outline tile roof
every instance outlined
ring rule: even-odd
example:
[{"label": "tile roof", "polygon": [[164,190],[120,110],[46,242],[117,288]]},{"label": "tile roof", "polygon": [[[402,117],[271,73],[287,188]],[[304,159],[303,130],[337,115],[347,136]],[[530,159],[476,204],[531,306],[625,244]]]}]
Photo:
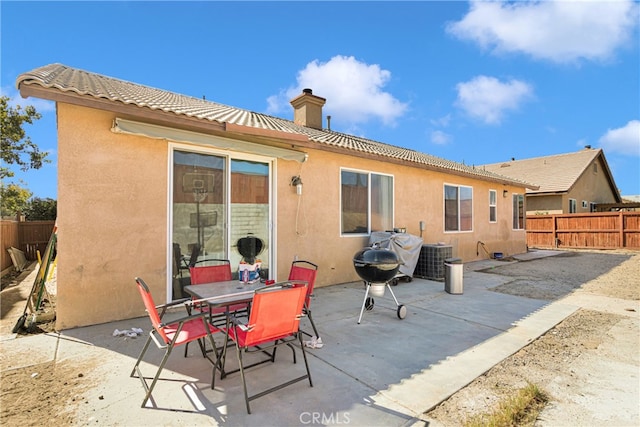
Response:
[{"label": "tile roof", "polygon": [[539,193],[559,193],[569,191],[581,175],[595,160],[598,156],[603,155],[602,149],[594,149],[586,148],[577,152],[519,160],[515,160],[499,163],[483,165],[478,167],[500,174],[539,185],[539,190],[528,190],[527,192],[532,194]]},{"label": "tile roof", "polygon": [[510,176],[501,175],[496,172],[458,163],[416,151],[326,129],[320,130],[298,125],[292,121],[221,104],[142,85],[66,66],[62,64],[50,64],[22,74],[16,80],[17,87],[35,85],[48,89],[52,89],[84,98],[102,99],[117,103],[127,104],[223,124],[227,123],[255,128],[305,136],[321,149],[323,145],[404,161],[433,170],[471,176],[481,179],[526,187],[536,188],[532,183]]}]

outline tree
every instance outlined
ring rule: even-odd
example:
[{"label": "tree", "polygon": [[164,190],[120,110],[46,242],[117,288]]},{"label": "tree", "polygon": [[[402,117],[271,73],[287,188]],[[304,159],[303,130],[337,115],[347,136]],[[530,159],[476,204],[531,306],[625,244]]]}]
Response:
[{"label": "tree", "polygon": [[50,198],[41,199],[36,197],[29,201],[27,207],[23,211],[27,221],[55,220],[57,215],[57,201]]},{"label": "tree", "polygon": [[0,114],[1,154],[2,166],[0,166],[0,179],[14,176],[14,172],[3,165],[19,165],[21,170],[25,171],[29,169],[40,169],[44,163],[49,161],[46,157],[48,153],[40,151],[38,147],[26,134],[23,128],[24,123],[32,124],[34,120],[41,119],[41,114],[32,106],[28,106],[23,109],[19,106],[15,107],[9,107],[9,97],[3,96],[0,99]]},{"label": "tree", "polygon": [[14,216],[19,212],[24,210],[28,205],[28,200],[33,194],[27,189],[23,188],[16,184],[11,183],[5,186],[2,182],[0,185],[0,214],[3,216]]}]

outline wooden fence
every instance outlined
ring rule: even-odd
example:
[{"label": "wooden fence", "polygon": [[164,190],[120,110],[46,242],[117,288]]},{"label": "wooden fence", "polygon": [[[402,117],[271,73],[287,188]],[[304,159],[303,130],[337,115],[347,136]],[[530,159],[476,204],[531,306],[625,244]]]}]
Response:
[{"label": "wooden fence", "polygon": [[615,249],[619,248],[640,249],[640,212],[599,212],[597,213],[544,215],[527,216],[526,223],[527,245],[531,248],[570,248]]},{"label": "wooden fence", "polygon": [[11,266],[12,262],[7,249],[13,247],[20,249],[24,252],[27,260],[37,260],[37,251],[43,254],[54,227],[56,221],[35,221],[21,222],[14,220],[0,220],[0,245],[1,249],[0,258],[0,270],[2,271]]}]

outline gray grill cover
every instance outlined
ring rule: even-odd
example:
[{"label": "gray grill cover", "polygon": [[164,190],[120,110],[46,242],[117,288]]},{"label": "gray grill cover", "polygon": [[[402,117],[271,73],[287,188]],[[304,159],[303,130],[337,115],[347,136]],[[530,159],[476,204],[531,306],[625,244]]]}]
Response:
[{"label": "gray grill cover", "polygon": [[420,237],[405,233],[385,232],[377,231],[379,232],[372,232],[369,241],[369,245],[377,244],[379,247],[391,249],[398,256],[398,260],[401,264],[399,270],[400,273],[412,278],[419,258],[423,241]]}]

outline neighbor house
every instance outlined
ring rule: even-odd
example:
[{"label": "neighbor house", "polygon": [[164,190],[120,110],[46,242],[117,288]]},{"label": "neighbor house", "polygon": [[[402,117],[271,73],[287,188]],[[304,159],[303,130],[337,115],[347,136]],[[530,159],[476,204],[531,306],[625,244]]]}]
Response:
[{"label": "neighbor house", "polygon": [[602,149],[595,149],[588,146],[577,152],[518,160],[513,159],[509,161],[481,166],[485,170],[535,184],[540,188],[528,188],[526,194],[526,207],[527,215],[579,213],[595,212],[600,204],[621,203],[621,197],[616,185]]},{"label": "neighbor house", "polygon": [[145,314],[133,280],[136,275],[147,280],[158,302],[172,300],[174,293],[174,260],[200,247],[205,255],[230,259],[236,271],[241,258],[235,245],[239,238],[252,234],[265,242],[259,257],[270,279],[285,280],[293,259],[307,259],[319,265],[318,287],[359,280],[353,266],[353,255],[369,242],[370,232],[400,227],[430,243],[441,242],[453,246],[453,255],[467,262],[486,255],[477,251],[480,240],[493,250],[509,254],[525,252],[524,195],[528,185],[524,181],[395,146],[322,128],[324,99],[306,89],[292,101],[294,121],[287,120],[124,81],[54,63],[20,75],[16,84],[22,96],[56,101],[58,142],[58,196],[57,329],[67,328],[136,317]]}]

